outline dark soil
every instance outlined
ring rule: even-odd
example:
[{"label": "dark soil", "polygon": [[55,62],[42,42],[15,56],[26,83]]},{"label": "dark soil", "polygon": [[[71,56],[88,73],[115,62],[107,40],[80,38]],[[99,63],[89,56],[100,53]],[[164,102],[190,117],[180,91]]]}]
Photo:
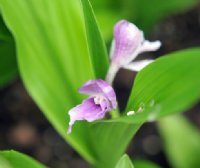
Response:
[{"label": "dark soil", "polygon": [[[18,79],[7,87],[0,90],[0,149],[14,149],[30,155],[50,167],[55,168],[86,168],[90,166],[59,136],[27,93],[20,79]],[[156,26],[154,33],[149,37],[152,39],[158,39],[162,41],[163,45],[159,52],[143,55],[143,57],[151,57],[155,58],[161,55],[177,50],[190,47],[199,46],[200,44],[200,5],[188,12],[164,19],[160,24]],[[156,125],[155,123],[147,123],[139,130],[129,147],[128,150],[129,155],[135,158],[148,159],[166,168],[170,167],[163,152],[162,142],[157,132]],[[120,108],[124,109],[135,75],[136,74],[122,69],[115,80],[115,86],[120,104]],[[186,114],[195,125],[200,129],[200,105],[196,105],[195,107],[189,110]],[[125,74],[126,78],[121,79]]]}]

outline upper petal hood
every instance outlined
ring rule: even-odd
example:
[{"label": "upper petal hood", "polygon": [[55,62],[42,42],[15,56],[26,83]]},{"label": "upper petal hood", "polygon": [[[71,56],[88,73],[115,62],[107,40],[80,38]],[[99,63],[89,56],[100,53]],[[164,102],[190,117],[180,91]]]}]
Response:
[{"label": "upper petal hood", "polygon": [[83,85],[79,90],[80,93],[83,93],[91,96],[100,95],[105,96],[110,102],[112,106],[112,108],[116,108],[117,106],[116,99],[116,95],[114,89],[106,82],[100,79],[96,80],[90,80]]},{"label": "upper petal hood", "polygon": [[114,39],[112,45],[113,45],[111,51],[111,57],[112,61],[116,62],[119,64],[123,65],[132,60],[132,53],[136,52],[136,51],[144,40],[143,32],[138,29],[135,25],[125,20],[121,20],[115,25],[114,30]]}]

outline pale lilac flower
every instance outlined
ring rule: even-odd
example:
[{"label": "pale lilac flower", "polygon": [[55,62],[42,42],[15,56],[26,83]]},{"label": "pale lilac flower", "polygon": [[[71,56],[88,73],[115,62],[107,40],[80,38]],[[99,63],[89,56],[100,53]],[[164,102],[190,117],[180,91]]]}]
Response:
[{"label": "pale lilac flower", "polygon": [[89,95],[89,98],[85,99],[81,104],[73,108],[69,111],[70,119],[68,130],[68,133],[71,133],[72,127],[75,121],[78,120],[87,120],[88,122],[92,122],[92,121],[104,118],[105,114],[109,111],[116,108],[117,107],[116,96],[116,95],[112,87],[106,82],[100,79],[96,80],[90,80],[83,85],[79,90],[79,92],[85,94]]},{"label": "pale lilac flower", "polygon": [[135,25],[125,20],[121,20],[115,25],[114,30],[114,39],[113,39],[110,51],[111,64],[107,75],[106,80],[109,84],[113,84],[112,83],[116,74],[120,68],[124,68],[136,71],[138,71],[145,67],[147,65],[153,61],[151,60],[145,60],[132,62],[139,54],[144,52],[151,51],[155,51],[159,49],[161,45],[160,41],[151,42],[147,40],[144,39],[144,36],[142,31],[138,29]]}]

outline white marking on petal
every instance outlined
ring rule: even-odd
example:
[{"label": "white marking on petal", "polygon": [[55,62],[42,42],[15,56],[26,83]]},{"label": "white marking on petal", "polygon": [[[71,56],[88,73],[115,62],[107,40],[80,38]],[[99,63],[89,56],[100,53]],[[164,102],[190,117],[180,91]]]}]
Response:
[{"label": "white marking on petal", "polygon": [[155,60],[143,60],[139,61],[136,61],[129,64],[123,67],[125,69],[127,69],[133,71],[140,71],[141,70],[149,64],[153,62]]},{"label": "white marking on petal", "polygon": [[110,93],[109,92],[113,91],[112,87],[108,86],[106,87],[102,90],[106,93]]},{"label": "white marking on petal", "polygon": [[97,105],[101,103],[105,98],[104,96],[100,95],[95,95],[94,98],[95,105],[96,103]]},{"label": "white marking on petal", "polygon": [[151,41],[145,40],[140,49],[140,50],[139,54],[140,53],[151,51],[155,51],[158,50],[161,46],[161,42],[159,41],[149,42]]},{"label": "white marking on petal", "polygon": [[100,104],[101,99],[100,96],[95,96],[94,99],[95,104]]}]

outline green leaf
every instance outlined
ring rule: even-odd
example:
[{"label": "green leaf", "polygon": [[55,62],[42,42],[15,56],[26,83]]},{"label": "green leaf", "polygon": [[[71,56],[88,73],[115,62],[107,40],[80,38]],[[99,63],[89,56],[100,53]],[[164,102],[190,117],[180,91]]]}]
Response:
[{"label": "green leaf", "polygon": [[35,160],[31,158],[30,157],[18,152],[11,150],[9,151],[1,151],[0,154],[0,168],[27,168],[28,165],[28,168],[44,168],[47,167],[39,163]]},{"label": "green leaf", "polygon": [[[101,122],[89,123],[82,121],[75,123],[72,133],[68,136],[66,132],[69,119],[67,114],[67,110],[80,103],[83,98],[77,91],[80,86],[87,80],[95,78],[95,75],[103,76],[106,71],[97,72],[101,68],[94,69],[97,59],[104,59],[105,67],[107,66],[105,53],[101,51],[103,55],[99,55],[95,56],[96,51],[89,52],[88,49],[95,44],[91,44],[94,40],[91,32],[96,32],[100,49],[104,47],[101,40],[100,34],[93,15],[91,8],[88,4],[84,4],[85,16],[85,23],[87,31],[85,30],[81,7],[78,0],[58,0],[54,1],[44,0],[28,0],[30,1],[15,0],[14,4],[12,0],[0,0],[0,5],[2,13],[7,24],[14,35],[17,45],[19,67],[23,81],[30,94],[44,113],[48,119],[61,135],[86,159],[92,164],[97,167],[112,168],[124,152],[132,137],[142,123],[135,124],[116,122],[107,123]],[[87,44],[85,31],[87,34],[87,38],[89,43]]]},{"label": "green leaf", "polygon": [[187,121],[187,119],[180,115],[176,115],[178,116],[172,116],[165,118],[161,119],[159,122],[159,130],[164,142],[164,147],[168,158],[171,164],[174,168],[185,168],[200,167],[200,162],[199,158],[200,154],[200,140],[199,142],[200,137],[200,133],[192,124]]},{"label": "green leaf", "polygon": [[124,154],[120,159],[115,167],[116,168],[134,168],[134,167],[128,155],[126,154]]},{"label": "green leaf", "polygon": [[[104,125],[110,123],[121,123],[121,125],[131,123],[129,124],[140,125],[146,121],[150,120],[154,120],[157,118],[174,113],[180,112],[192,106],[199,99],[200,93],[200,81],[197,77],[200,72],[200,68],[198,65],[200,61],[200,49],[191,49],[187,50],[173,53],[166,56],[157,60],[153,63],[140,72],[137,76],[134,84],[133,89],[126,112],[132,110],[136,111],[136,114],[132,116],[125,116],[117,119],[101,121],[101,123],[104,122]],[[139,108],[143,112],[137,112]],[[106,129],[102,129],[102,133],[103,131]]]},{"label": "green leaf", "polygon": [[15,46],[14,41],[10,33],[5,25],[1,16],[0,17],[0,87],[2,87],[9,83],[10,81],[14,79],[14,78],[17,74],[17,66],[15,50]]},{"label": "green leaf", "polygon": [[134,167],[128,155],[126,154],[124,154],[120,159],[117,164],[115,168],[134,168]]},{"label": "green leaf", "polygon": [[114,168],[114,167],[121,156],[125,151],[134,134],[135,134],[140,127],[142,123],[137,124],[118,122],[100,122],[102,121],[92,124],[92,130],[93,144],[94,155],[96,156],[97,160],[96,167],[100,168],[104,167],[105,168]]},{"label": "green leaf", "polygon": [[200,71],[200,65],[199,67],[200,59],[200,48],[194,48],[173,53],[158,59],[153,63],[148,66],[138,73],[134,83],[133,89],[130,96],[126,111],[130,111],[134,110],[137,114],[129,117],[124,117],[131,122],[131,119],[136,118],[137,121],[141,120],[154,120],[160,117],[183,111],[187,109],[193,105],[199,100],[200,96],[200,78],[198,78]]},{"label": "green leaf", "polygon": [[51,1],[47,0],[28,0],[16,0],[14,4],[12,0],[0,0],[2,14],[15,39],[17,46],[17,56],[20,72],[25,85],[31,95],[48,119],[65,139],[88,160],[92,162],[94,158],[91,154],[88,144],[88,137],[85,136],[88,126],[79,127],[77,132],[69,136],[67,136],[66,132],[69,119],[67,112],[72,107],[81,102],[83,97],[77,91],[82,84],[88,80],[94,78],[93,71],[93,67],[88,53],[83,21],[81,16],[81,10],[79,1],[69,0],[68,1],[62,0]]},{"label": "green leaf", "polygon": [[104,79],[108,68],[108,59],[105,43],[103,40],[97,24],[90,2],[87,0],[81,0],[83,9],[85,23],[86,29],[87,38],[89,51],[90,51],[90,56],[92,60],[94,71],[95,74],[97,78],[101,78]]},{"label": "green leaf", "polygon": [[161,167],[157,165],[152,162],[145,160],[134,160],[133,163],[134,163],[134,167],[137,168],[161,168]]}]

